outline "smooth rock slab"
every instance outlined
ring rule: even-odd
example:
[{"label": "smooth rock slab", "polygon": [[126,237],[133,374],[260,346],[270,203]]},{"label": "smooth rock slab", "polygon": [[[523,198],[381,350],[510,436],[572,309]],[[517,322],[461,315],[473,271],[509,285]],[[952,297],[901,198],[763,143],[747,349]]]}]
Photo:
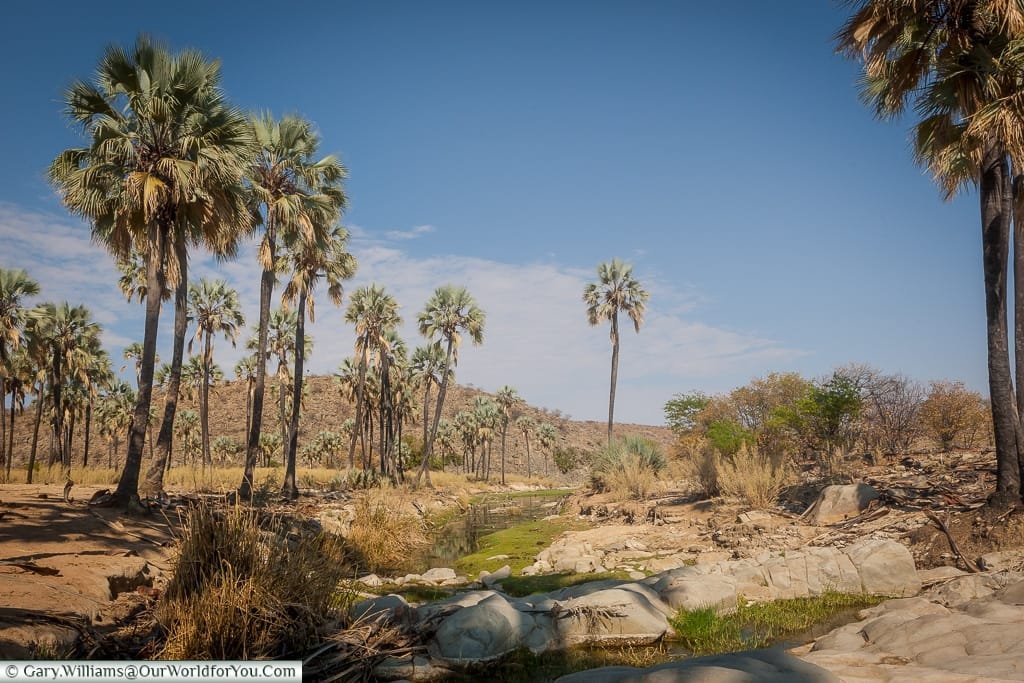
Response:
[{"label": "smooth rock slab", "polygon": [[704,657],[680,662],[673,662],[645,669],[629,667],[606,667],[572,674],[556,679],[556,683],[840,683],[840,679],[827,670],[794,657],[780,650],[756,650],[751,651]]},{"label": "smooth rock slab", "polygon": [[671,631],[666,614],[672,611],[653,595],[637,590],[627,590],[623,588],[610,588],[560,602],[551,612],[555,641],[551,646],[560,648],[575,645],[613,643],[642,645],[657,642]]},{"label": "smooth rock slab", "polygon": [[493,661],[523,646],[536,624],[532,614],[519,611],[500,594],[494,594],[471,606],[464,607],[443,620],[428,648],[431,657],[446,665],[463,666]]}]

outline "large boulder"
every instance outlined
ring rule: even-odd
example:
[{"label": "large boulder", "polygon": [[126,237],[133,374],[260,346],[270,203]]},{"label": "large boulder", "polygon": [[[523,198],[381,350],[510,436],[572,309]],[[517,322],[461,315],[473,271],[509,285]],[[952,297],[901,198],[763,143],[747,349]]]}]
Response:
[{"label": "large boulder", "polygon": [[454,666],[466,666],[493,661],[525,645],[537,624],[532,614],[519,611],[500,594],[494,594],[473,605],[458,610],[443,620],[428,647],[431,657],[445,665]]},{"label": "large boulder", "polygon": [[845,551],[861,578],[861,589],[865,593],[895,597],[913,596],[920,592],[922,586],[911,553],[903,544],[887,539],[869,539],[855,544]]},{"label": "large boulder", "polygon": [[780,650],[757,650],[704,657],[677,662],[672,662],[645,669],[629,667],[608,667],[575,673],[556,679],[556,683],[839,683],[840,679],[823,668],[796,658]]},{"label": "large boulder", "polygon": [[671,580],[660,593],[661,598],[672,608],[690,610],[713,608],[717,611],[726,612],[735,610],[737,603],[737,591],[735,582],[730,578],[722,576],[685,576]]},{"label": "large boulder", "polygon": [[591,593],[557,603],[550,613],[555,637],[552,647],[561,648],[576,645],[611,643],[642,645],[658,641],[672,630],[666,617],[672,611],[658,599],[652,591],[632,590],[616,587]]},{"label": "large boulder", "polygon": [[862,483],[846,485],[833,485],[825,487],[809,510],[808,521],[813,524],[820,525],[826,525],[831,524],[855,517],[865,510],[871,501],[879,498],[879,494],[872,486]]}]

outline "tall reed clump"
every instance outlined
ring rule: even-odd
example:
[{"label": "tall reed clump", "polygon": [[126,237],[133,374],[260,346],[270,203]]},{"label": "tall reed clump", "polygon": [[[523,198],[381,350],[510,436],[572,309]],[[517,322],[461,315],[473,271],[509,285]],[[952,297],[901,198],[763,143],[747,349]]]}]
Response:
[{"label": "tall reed clump", "polygon": [[754,508],[763,508],[773,506],[789,478],[789,472],[783,463],[773,463],[771,458],[760,453],[756,447],[749,447],[744,444],[732,458],[719,458],[716,463],[718,485],[724,495],[741,498]]},{"label": "tall reed clump", "polygon": [[607,491],[620,498],[644,499],[657,488],[660,474],[666,467],[665,457],[653,441],[641,437],[627,436],[602,450],[595,456],[591,470],[591,487],[598,491]]},{"label": "tall reed clump", "polygon": [[352,572],[341,539],[327,533],[297,531],[286,519],[239,507],[220,509],[201,504],[186,515],[172,578],[156,609],[156,617],[167,636],[160,658],[186,660],[271,658],[299,653],[317,639],[321,628],[334,616],[339,581]]},{"label": "tall reed clump", "polygon": [[356,503],[355,514],[348,533],[347,540],[358,561],[371,571],[378,572],[400,569],[418,552],[430,545],[425,523],[409,498],[398,489],[388,488],[369,489]]}]

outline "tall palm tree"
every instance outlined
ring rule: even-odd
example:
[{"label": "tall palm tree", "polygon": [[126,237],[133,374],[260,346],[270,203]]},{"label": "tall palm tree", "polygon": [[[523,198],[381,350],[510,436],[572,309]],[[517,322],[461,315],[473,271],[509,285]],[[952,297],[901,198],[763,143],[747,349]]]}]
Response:
[{"label": "tall palm tree", "polygon": [[475,469],[475,451],[478,439],[478,427],[476,418],[473,412],[468,410],[464,410],[456,413],[454,420],[454,428],[458,434],[463,444],[463,473],[468,474],[470,470]]},{"label": "tall palm tree", "polygon": [[259,443],[262,422],[267,356],[267,341],[271,311],[271,303],[278,265],[278,246],[304,242],[310,245],[324,238],[346,205],[346,197],[341,186],[347,172],[338,159],[331,155],[316,160],[319,138],[308,121],[290,115],[277,121],[267,113],[250,120],[250,127],[258,146],[258,154],[247,175],[253,201],[259,206],[263,218],[264,232],[257,256],[262,267],[257,349],[257,368],[253,396],[253,417],[247,440],[245,470],[238,491],[241,498],[251,498],[254,468],[260,450]]},{"label": "tall palm tree", "polygon": [[609,446],[613,440],[614,406],[617,380],[620,338],[618,320],[620,312],[626,313],[632,321],[637,334],[641,326],[649,294],[632,275],[632,266],[616,258],[611,261],[599,264],[597,269],[598,281],[587,285],[584,291],[583,299],[587,307],[588,322],[594,327],[604,321],[610,321],[610,335],[612,346],[612,352],[607,435]]},{"label": "tall palm tree", "polygon": [[536,431],[538,426],[535,419],[527,415],[522,415],[516,421],[516,427],[524,437],[526,450],[526,470],[527,478],[531,478],[531,463],[530,438]]},{"label": "tall palm tree", "polygon": [[219,279],[213,281],[203,278],[198,283],[191,286],[189,293],[189,307],[191,319],[195,321],[196,328],[192,339],[189,343],[190,354],[195,341],[202,345],[202,358],[203,376],[200,388],[200,406],[201,430],[204,464],[211,464],[209,424],[209,391],[211,372],[213,365],[213,339],[215,335],[221,335],[235,346],[239,330],[245,324],[237,291],[227,285],[226,281]]},{"label": "tall palm tree", "polygon": [[[414,380],[423,391],[422,432],[422,442],[424,449],[428,439],[430,408],[430,397],[432,388],[440,386],[442,373],[444,369],[444,351],[439,344],[435,343],[418,347],[414,350],[411,360],[411,368]],[[453,369],[449,368],[448,375],[454,375]]]},{"label": "tall palm tree", "polygon": [[[354,456],[357,433],[362,431],[368,367],[371,353],[376,353],[385,343],[387,333],[397,327],[402,321],[398,313],[398,303],[384,288],[374,284],[354,290],[345,313],[345,321],[354,325],[356,334],[355,353],[359,359],[356,389],[355,416],[356,430],[350,438],[349,449],[349,466],[354,468]],[[364,452],[364,467],[367,465]]]},{"label": "tall palm tree", "polygon": [[126,259],[133,251],[142,255],[146,264],[145,326],[139,388],[124,467],[113,500],[126,505],[136,498],[150,407],[160,311],[165,287],[181,278],[174,246],[176,234],[199,233],[222,253],[230,253],[238,237],[252,229],[253,217],[240,183],[253,155],[252,132],[242,113],[226,104],[219,87],[220,65],[189,49],[174,55],[141,36],[131,50],[111,46],[100,61],[94,82],[76,81],[64,95],[69,119],[82,125],[89,144],[61,152],[50,166],[49,175],[69,211],[90,221],[93,237],[120,259]]},{"label": "tall palm tree", "polygon": [[292,408],[287,442],[283,442],[286,454],[286,470],[282,493],[289,499],[297,499],[296,464],[299,415],[302,395],[305,334],[305,319],[307,311],[311,322],[316,321],[313,294],[317,284],[321,279],[325,280],[329,299],[336,305],[340,306],[343,294],[343,281],[350,279],[356,272],[356,260],[347,249],[348,231],[338,226],[325,239],[312,242],[296,241],[287,252],[286,261],[291,277],[283,292],[282,299],[286,305],[296,304],[297,321],[295,335],[295,343]]},{"label": "tall palm tree", "polygon": [[234,372],[237,379],[245,381],[246,385],[246,426],[245,433],[248,434],[251,425],[252,411],[252,399],[253,387],[255,382],[256,360],[255,354],[250,354],[240,359],[234,367]]},{"label": "tall palm tree", "polygon": [[382,473],[394,479],[401,474],[395,468],[396,461],[392,457],[395,453],[396,440],[400,426],[400,419],[396,407],[404,390],[400,383],[407,364],[407,346],[395,328],[390,328],[377,345],[376,354],[377,364],[376,371],[379,383],[377,398],[379,433],[379,453]]},{"label": "tall palm tree", "polygon": [[445,360],[433,424],[424,448],[423,462],[417,475],[416,484],[426,474],[426,484],[430,485],[429,463],[446,395],[450,370],[456,366],[463,333],[468,334],[472,342],[477,345],[482,343],[486,315],[466,288],[447,285],[438,288],[427,302],[424,309],[418,316],[419,330],[428,340],[446,344]]},{"label": "tall palm tree", "polygon": [[504,385],[498,389],[495,398],[500,410],[501,444],[501,483],[505,486],[506,446],[506,440],[508,428],[511,422],[513,410],[522,400],[515,388],[509,385]]},{"label": "tall palm tree", "polygon": [[[6,390],[10,395],[9,427],[6,448],[6,463],[4,473],[4,482],[10,482],[11,472],[14,454],[15,417],[19,409],[24,414],[24,404],[34,380],[34,368],[31,358],[26,349],[22,346],[19,350],[9,355],[7,366],[7,385]],[[6,400],[6,395],[0,397],[0,402]]]},{"label": "tall palm tree", "polygon": [[[30,278],[25,270],[10,270],[0,268],[0,459],[4,459],[5,453],[3,434],[5,419],[6,382],[12,371],[10,367],[11,354],[21,346],[22,336],[26,316],[25,299],[39,293],[39,284]],[[10,454],[5,457],[9,464]]]},{"label": "tall palm tree", "polygon": [[545,469],[544,471],[546,477],[548,474],[548,462],[553,448],[557,441],[558,433],[557,429],[551,424],[547,422],[542,422],[537,428],[537,438],[539,446],[545,451],[544,464]]},{"label": "tall palm tree", "polygon": [[65,396],[68,382],[72,380],[87,381],[90,358],[100,350],[100,326],[92,320],[89,310],[83,306],[72,306],[65,302],[59,305],[48,303],[41,304],[30,311],[27,325],[31,328],[31,333],[41,344],[49,358],[48,379],[52,398],[53,414],[53,433],[59,459],[66,470],[71,465],[65,421],[67,406]]},{"label": "tall palm tree", "polygon": [[481,455],[477,464],[477,477],[489,481],[492,447],[495,436],[500,428],[501,418],[501,411],[496,401],[486,396],[477,396],[472,403],[472,410],[477,428],[477,440],[481,447]]},{"label": "tall palm tree", "polygon": [[929,169],[948,199],[969,183],[979,191],[986,307],[989,385],[997,458],[997,491],[989,501],[996,505],[1021,505],[1021,473],[1024,451],[1024,325],[1020,325],[1024,302],[1024,222],[1016,220],[1015,245],[1018,368],[1016,404],[1009,355],[1007,315],[1008,256],[1014,203],[1020,208],[1024,199],[1020,182],[1015,185],[1012,176],[1021,174],[1024,159],[1024,102],[1020,96],[1021,74],[1024,69],[1024,7],[1020,3],[993,0],[857,0],[853,13],[836,36],[839,51],[863,63],[862,96],[881,119],[896,118],[912,106],[920,117],[912,129],[915,160]]}]

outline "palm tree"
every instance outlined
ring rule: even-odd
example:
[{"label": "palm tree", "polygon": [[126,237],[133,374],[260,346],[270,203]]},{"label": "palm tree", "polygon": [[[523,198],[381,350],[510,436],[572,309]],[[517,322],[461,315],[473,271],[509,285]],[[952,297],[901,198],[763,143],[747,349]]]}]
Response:
[{"label": "palm tree", "polygon": [[256,367],[256,358],[255,354],[250,354],[240,359],[234,367],[234,372],[237,379],[246,381],[246,428],[245,433],[248,434],[251,425],[252,411],[252,398]]},{"label": "palm tree", "polygon": [[241,113],[227,105],[219,89],[220,65],[192,50],[173,54],[140,36],[132,50],[111,46],[99,64],[94,83],[76,81],[64,95],[69,119],[83,126],[88,146],[63,150],[51,164],[49,174],[69,211],[90,221],[94,239],[106,245],[116,258],[127,259],[133,251],[143,255],[146,265],[146,312],[139,388],[124,467],[113,500],[125,505],[136,498],[151,400],[160,310],[166,284],[174,284],[181,276],[174,244],[178,236],[196,232],[222,253],[230,253],[238,237],[251,229],[254,219],[241,187],[242,176],[252,157],[252,132]]},{"label": "palm tree", "polygon": [[356,260],[347,250],[348,231],[338,226],[329,235],[327,239],[310,243],[299,241],[290,248],[286,258],[291,276],[282,296],[283,303],[290,305],[297,301],[296,311],[297,315],[292,406],[288,438],[286,442],[286,470],[282,493],[288,499],[298,498],[298,490],[295,479],[299,415],[302,394],[305,334],[305,320],[307,309],[311,323],[315,321],[315,313],[313,293],[320,279],[326,280],[328,297],[336,305],[340,306],[343,294],[343,281],[351,278],[356,270]]},{"label": "palm tree", "polygon": [[194,335],[189,344],[189,353],[196,341],[202,345],[202,358],[203,376],[200,388],[200,414],[204,464],[211,463],[209,424],[209,389],[213,358],[213,337],[218,334],[222,335],[235,346],[239,329],[245,324],[237,291],[227,286],[227,282],[221,279],[211,281],[203,277],[197,284],[190,286],[189,297],[190,318],[195,321],[196,327]]},{"label": "palm tree", "polygon": [[88,467],[91,427],[94,407],[98,399],[100,390],[111,385],[115,378],[109,355],[104,349],[97,347],[87,360],[84,386],[86,402],[85,409],[85,417],[83,449],[83,467]]},{"label": "palm tree", "polygon": [[481,455],[477,463],[477,477],[489,481],[491,457],[491,453],[495,434],[498,430],[501,422],[501,411],[499,406],[491,397],[477,396],[472,403],[472,410],[477,428],[477,440],[481,447]]},{"label": "palm tree", "polygon": [[537,439],[539,444],[545,451],[544,465],[545,467],[545,476],[548,476],[548,462],[550,454],[557,440],[558,432],[556,428],[551,423],[543,422],[537,428]]},{"label": "palm tree", "polygon": [[[423,345],[416,348],[411,358],[411,369],[413,379],[424,391],[422,418],[422,441],[424,449],[428,439],[430,396],[432,387],[439,387],[441,382],[441,374],[444,369],[444,351],[438,343]],[[451,376],[455,373],[450,367],[447,373]],[[444,463],[442,458],[442,471]]]},{"label": "palm tree", "polygon": [[501,483],[505,486],[506,443],[506,439],[508,428],[512,418],[512,412],[514,407],[523,401],[518,394],[516,389],[509,385],[504,385],[496,392],[496,401],[500,409],[501,421]]},{"label": "palm tree", "polygon": [[531,478],[531,465],[530,460],[531,456],[530,449],[530,436],[536,432],[537,428],[537,424],[533,417],[526,415],[522,415],[516,421],[516,427],[522,434],[525,440],[526,452],[526,468],[527,478]]},{"label": "palm tree", "polygon": [[[387,332],[397,327],[401,322],[398,312],[398,302],[382,287],[372,284],[355,290],[352,294],[345,315],[345,321],[355,326],[356,337],[355,352],[359,359],[356,389],[355,414],[356,430],[350,438],[349,449],[349,466],[354,468],[354,456],[357,433],[361,432],[364,418],[363,414],[367,380],[367,370],[371,353],[376,353],[385,343]],[[368,465],[364,451],[364,468]]]},{"label": "palm tree", "polygon": [[467,474],[471,469],[475,469],[475,451],[478,440],[478,427],[476,418],[473,412],[466,410],[457,412],[454,419],[454,427],[458,434],[463,444],[463,473]]},{"label": "palm tree", "polygon": [[[881,119],[900,117],[910,104],[921,118],[914,126],[913,142],[916,161],[929,169],[949,200],[967,184],[975,184],[980,196],[983,262],[986,304],[989,386],[997,457],[997,491],[989,501],[995,505],[1020,505],[1024,444],[1024,325],[1017,324],[1016,339],[1018,369],[1016,402],[1009,360],[1007,313],[1007,287],[1012,203],[1021,208],[1022,195],[1021,170],[1014,166],[1024,161],[1024,132],[1020,75],[1024,66],[1024,10],[1020,3],[994,0],[858,0],[853,13],[836,36],[839,52],[863,62],[862,96]],[[1019,322],[1024,311],[1024,221],[1017,219],[1015,230],[1015,308]]]},{"label": "palm tree", "polygon": [[247,174],[252,198],[263,214],[264,234],[259,247],[259,261],[262,267],[257,349],[257,368],[253,396],[253,417],[247,441],[245,471],[238,492],[241,498],[251,498],[253,476],[259,445],[262,422],[271,302],[278,264],[278,249],[281,244],[292,246],[299,242],[312,244],[325,238],[347,203],[342,184],[347,172],[334,155],[315,160],[320,139],[308,121],[290,115],[277,121],[267,113],[252,119],[249,125],[259,147],[257,158]]},{"label": "palm tree", "polygon": [[[4,458],[5,450],[3,434],[5,419],[6,382],[12,371],[10,367],[11,353],[20,347],[26,312],[24,299],[39,293],[39,285],[23,270],[10,270],[0,268],[0,459]],[[10,454],[5,458],[10,465]]]},{"label": "palm tree", "polygon": [[620,344],[618,318],[620,312],[626,313],[633,322],[636,333],[640,329],[649,295],[632,275],[632,266],[616,258],[609,262],[600,263],[597,269],[598,282],[587,285],[584,291],[583,299],[587,306],[588,321],[593,326],[609,320],[611,324],[610,334],[612,346],[611,376],[610,381],[608,421],[608,443],[611,444],[613,439],[614,405],[617,380],[619,349]]},{"label": "palm tree", "polygon": [[72,380],[87,381],[89,361],[100,349],[99,335],[101,330],[100,326],[91,320],[91,313],[83,306],[72,306],[65,302],[59,305],[49,303],[41,304],[29,312],[28,328],[49,357],[48,380],[51,390],[53,410],[53,433],[57,449],[56,453],[65,469],[70,467],[69,439],[65,429],[65,415],[67,408],[65,397],[68,382]]},{"label": "palm tree", "polygon": [[423,463],[415,481],[418,486],[422,476],[426,474],[426,484],[430,486],[429,462],[445,399],[450,371],[457,363],[463,332],[467,334],[475,345],[482,344],[485,321],[485,313],[478,306],[475,300],[465,288],[447,285],[438,288],[427,302],[424,309],[418,316],[419,332],[429,340],[439,343],[443,340],[447,348],[433,425],[424,448]]},{"label": "palm tree", "polygon": [[128,384],[114,380],[100,398],[97,407],[97,417],[101,435],[106,436],[109,442],[108,459],[108,467],[114,467],[113,456],[119,448],[120,439],[127,434],[133,420],[133,407],[136,400],[135,393]]},{"label": "palm tree", "polygon": [[[14,451],[15,416],[19,409],[24,415],[24,405],[30,388],[34,380],[34,367],[30,356],[25,348],[21,346],[19,350],[9,355],[7,366],[7,385],[6,390],[10,395],[10,419],[6,452],[7,456],[4,474],[4,482],[10,482]],[[6,401],[6,395],[0,397],[0,402]]]}]

